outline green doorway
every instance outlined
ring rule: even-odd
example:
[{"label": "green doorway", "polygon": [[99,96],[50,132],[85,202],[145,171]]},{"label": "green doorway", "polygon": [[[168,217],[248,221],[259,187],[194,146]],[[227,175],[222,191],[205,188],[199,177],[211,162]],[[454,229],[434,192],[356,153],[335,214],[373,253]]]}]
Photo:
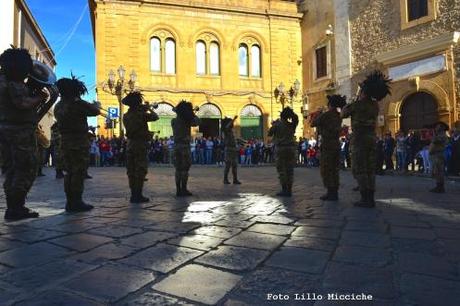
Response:
[{"label": "green doorway", "polygon": [[241,134],[242,138],[246,140],[251,139],[263,139],[263,118],[261,110],[255,105],[247,105],[242,109],[241,114],[240,122],[241,126]]},{"label": "green doorway", "polygon": [[171,120],[176,117],[176,115],[171,104],[162,102],[158,104],[158,108],[154,111],[159,115],[159,120],[149,123],[149,130],[154,133],[154,137],[164,138],[168,138],[173,135],[171,124]]}]

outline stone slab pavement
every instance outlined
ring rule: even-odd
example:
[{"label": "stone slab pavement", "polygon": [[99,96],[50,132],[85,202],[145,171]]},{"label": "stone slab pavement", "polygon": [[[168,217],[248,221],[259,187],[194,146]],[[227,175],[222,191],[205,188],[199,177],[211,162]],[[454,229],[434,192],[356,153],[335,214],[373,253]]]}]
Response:
[{"label": "stone slab pavement", "polygon": [[[150,168],[145,192],[151,199],[150,203],[139,205],[129,204],[125,168],[90,168],[93,179],[87,180],[85,198],[97,207],[89,213],[68,214],[63,211],[64,197],[61,180],[55,180],[51,169],[45,169],[46,177],[38,178],[28,199],[29,206],[41,213],[40,219],[15,222],[0,222],[0,305],[314,305],[460,305],[460,186],[458,182],[449,182],[446,194],[437,195],[427,192],[433,182],[427,178],[388,176],[378,177],[377,209],[353,208],[352,203],[359,195],[351,190],[355,183],[350,172],[341,172],[340,202],[320,202],[319,197],[323,192],[318,169],[296,168],[294,194],[290,200],[274,197],[279,188],[274,167],[240,168],[241,186],[223,186],[221,167],[192,167],[190,185],[196,196],[181,200],[174,196],[173,168]],[[371,301],[338,301],[333,298],[353,298],[373,297]],[[0,214],[4,214],[5,198],[0,195]]]}]

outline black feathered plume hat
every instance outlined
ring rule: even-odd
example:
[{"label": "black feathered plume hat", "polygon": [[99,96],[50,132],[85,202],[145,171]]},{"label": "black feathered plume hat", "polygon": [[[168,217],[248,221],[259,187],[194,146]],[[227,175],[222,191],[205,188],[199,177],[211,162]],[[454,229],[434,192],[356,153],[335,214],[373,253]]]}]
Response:
[{"label": "black feathered plume hat", "polygon": [[186,121],[190,122],[194,117],[193,107],[192,103],[185,100],[181,100],[178,105],[174,108],[174,110],[178,116]]},{"label": "black feathered plume hat", "polygon": [[73,98],[80,97],[88,92],[87,88],[86,88],[85,84],[72,74],[71,73],[71,78],[63,78],[59,79],[56,83],[57,88],[58,88],[61,95],[61,96],[66,97]]},{"label": "black feathered plume hat", "polygon": [[336,95],[327,95],[328,103],[331,106],[337,108],[343,108],[346,104],[346,96]]},{"label": "black feathered plume hat", "polygon": [[134,92],[130,92],[127,96],[122,99],[121,103],[130,107],[135,106],[142,104],[143,100],[143,96],[141,92],[137,91],[132,91]]},{"label": "black feathered plume hat", "polygon": [[287,119],[291,119],[295,117],[296,115],[293,110],[289,107],[285,107],[282,111],[280,115],[281,118],[287,120]]},{"label": "black feathered plume hat", "polygon": [[33,66],[33,62],[31,57],[27,49],[13,48],[9,48],[3,52],[0,56],[0,64],[2,72],[9,78],[20,79],[25,79],[31,71]]},{"label": "black feathered plume hat", "polygon": [[392,80],[386,76],[380,71],[376,70],[368,75],[364,81],[360,85],[361,89],[365,95],[373,100],[378,101],[384,99],[387,95],[391,95],[390,84],[389,84]]}]

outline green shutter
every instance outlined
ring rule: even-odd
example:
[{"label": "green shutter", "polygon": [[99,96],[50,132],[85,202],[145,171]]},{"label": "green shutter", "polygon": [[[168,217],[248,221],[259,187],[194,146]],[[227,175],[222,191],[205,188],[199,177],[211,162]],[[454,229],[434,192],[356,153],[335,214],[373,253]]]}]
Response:
[{"label": "green shutter", "polygon": [[262,117],[256,116],[258,117],[241,117],[240,121],[241,125],[241,135],[243,139],[250,139],[257,138],[261,139],[263,138],[263,134]]},{"label": "green shutter", "polygon": [[[174,134],[172,133],[171,120],[175,117],[171,116],[160,116],[160,119],[154,122],[149,122],[149,130],[155,133],[154,137],[159,136],[157,137],[163,138],[172,136]],[[158,131],[160,131],[160,134],[157,134]]]}]

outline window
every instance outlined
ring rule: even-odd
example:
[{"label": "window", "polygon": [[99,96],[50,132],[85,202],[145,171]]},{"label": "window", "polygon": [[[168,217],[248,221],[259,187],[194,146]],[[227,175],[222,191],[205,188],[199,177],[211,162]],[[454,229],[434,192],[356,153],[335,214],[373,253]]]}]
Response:
[{"label": "window", "polygon": [[152,71],[159,72],[161,71],[161,42],[159,38],[155,37],[153,37],[150,41],[150,66]]},{"label": "window", "polygon": [[249,74],[249,63],[248,52],[248,48],[245,44],[241,44],[239,47],[239,75],[242,76],[248,76]]},{"label": "window", "polygon": [[248,37],[243,37],[239,43],[238,55],[239,67],[239,75],[243,77],[258,78],[262,78],[262,56],[261,45],[259,41],[253,37],[247,36]]},{"label": "window", "polygon": [[165,48],[165,72],[168,74],[175,74],[176,70],[176,60],[175,56],[176,52],[175,42],[171,39],[167,39],[166,41]]},{"label": "window", "polygon": [[205,34],[201,35],[202,39],[198,40],[196,44],[196,70],[198,75],[207,75],[220,76],[220,46],[215,36],[206,32]]},{"label": "window", "polygon": [[150,70],[157,73],[176,74],[176,42],[170,33],[163,30],[158,30],[150,40]]},{"label": "window", "polygon": [[199,40],[196,44],[196,66],[197,74],[201,75],[205,75],[206,73],[206,46],[204,42]]},{"label": "window", "polygon": [[436,7],[439,0],[399,0],[400,2],[401,26],[401,30],[403,30],[423,24],[425,24],[433,21],[437,19],[436,12]]},{"label": "window", "polygon": [[317,49],[316,50],[316,79],[323,78],[321,77],[325,77],[328,75],[327,66],[327,47],[325,46]]},{"label": "window", "polygon": [[412,21],[423,17],[428,16],[428,0],[407,0],[407,11],[408,21]]},{"label": "window", "polygon": [[260,52],[260,47],[257,45],[253,45],[251,48],[251,76],[260,78],[261,76],[261,71]]},{"label": "window", "polygon": [[216,42],[212,42],[210,45],[210,74],[213,75],[219,75],[220,73],[220,67],[219,50],[219,46]]}]

